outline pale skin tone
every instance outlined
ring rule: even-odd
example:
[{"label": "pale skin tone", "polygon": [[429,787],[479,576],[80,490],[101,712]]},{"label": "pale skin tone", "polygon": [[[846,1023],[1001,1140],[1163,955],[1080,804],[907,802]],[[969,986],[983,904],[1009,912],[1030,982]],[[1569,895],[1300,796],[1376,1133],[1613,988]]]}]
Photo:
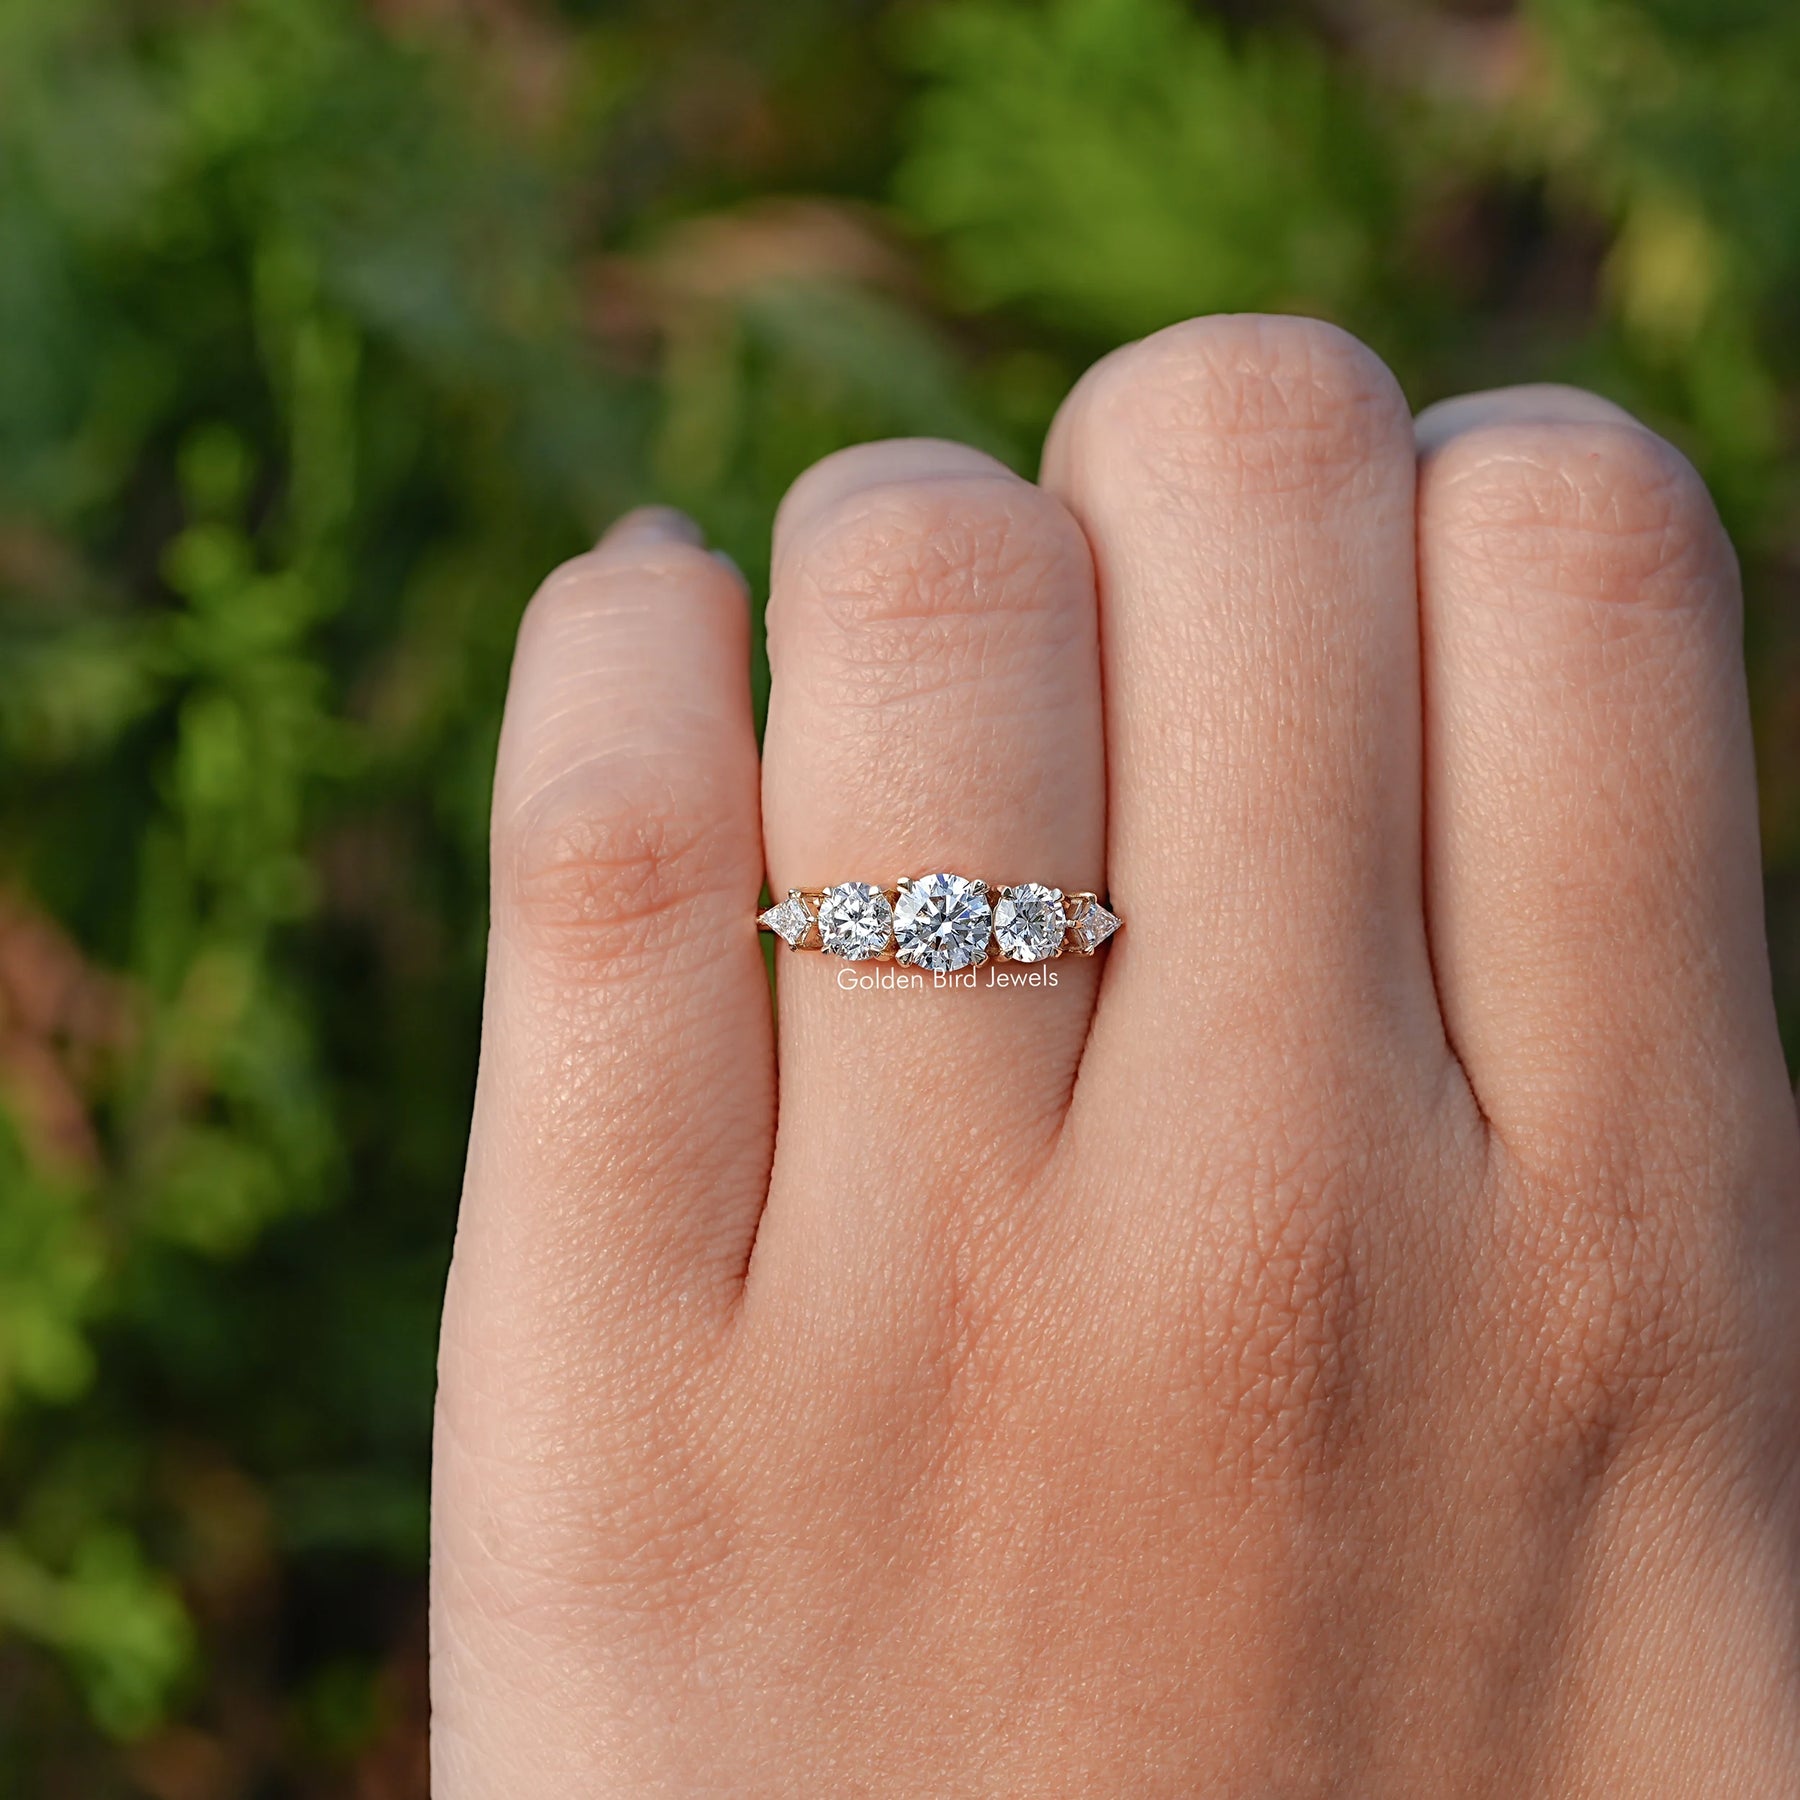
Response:
[{"label": "pale skin tone", "polygon": [[[482,1070],[441,1358],[435,1492],[434,1765],[437,1800],[568,1800],[583,1795],[1776,1797],[1800,1786],[1799,1135],[1770,1000],[1734,558],[1700,481],[1678,453],[1603,399],[1556,387],[1473,395],[1414,418],[1379,359],[1336,329],[1299,319],[1213,318],[1181,325],[1107,357],[1063,406],[1035,485],[966,447],[915,440],[843,451],[800,478],[777,520],[769,627],[774,690],[759,762],[742,585],[673,515],[638,513],[545,584],[522,627],[496,782],[492,948]],[[1061,958],[1054,990],[842,992],[832,959],[780,951],[777,1030],[753,923],[759,892],[938,870],[1108,892],[1127,927],[1096,959]]]}]

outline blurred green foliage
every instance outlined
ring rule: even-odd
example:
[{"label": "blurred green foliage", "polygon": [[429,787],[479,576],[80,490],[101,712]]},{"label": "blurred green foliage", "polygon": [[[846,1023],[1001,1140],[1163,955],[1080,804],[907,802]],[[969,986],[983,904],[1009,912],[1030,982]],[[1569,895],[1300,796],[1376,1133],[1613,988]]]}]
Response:
[{"label": "blurred green foliage", "polygon": [[0,0],[0,1793],[103,1796],[423,1795],[422,1582],[433,1338],[472,1079],[484,927],[484,808],[511,633],[534,582],[622,507],[653,496],[686,505],[760,582],[772,506],[798,469],[840,443],[889,432],[957,434],[1028,467],[1054,405],[1082,365],[1118,340],[1209,308],[1283,308],[1335,316],[1372,341],[1421,403],[1466,386],[1553,377],[1602,387],[1684,444],[1716,485],[1746,563],[1777,966],[1785,1016],[1800,997],[1800,667],[1789,605],[1800,577],[1800,12],[1785,0],[1527,0],[1527,4],[1185,5],[1176,0],[567,0]]}]

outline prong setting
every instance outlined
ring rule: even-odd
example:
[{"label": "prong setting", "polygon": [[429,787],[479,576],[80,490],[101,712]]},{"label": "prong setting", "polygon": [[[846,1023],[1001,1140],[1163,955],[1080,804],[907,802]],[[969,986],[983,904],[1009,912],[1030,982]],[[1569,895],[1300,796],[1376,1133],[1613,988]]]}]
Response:
[{"label": "prong setting", "polygon": [[992,932],[992,908],[984,882],[945,870],[903,883],[893,912],[897,960],[932,973],[952,973],[985,961]]},{"label": "prong setting", "polygon": [[817,922],[812,908],[800,889],[791,888],[786,898],[758,915],[758,924],[782,939],[792,951],[817,944]]},{"label": "prong setting", "polygon": [[886,888],[858,879],[817,890],[788,889],[787,897],[759,914],[757,923],[796,949],[815,949],[848,961],[894,961],[934,975],[949,975],[988,963],[1041,964],[1066,954],[1092,956],[1124,923],[1093,892],[1064,893],[1062,889],[1033,881],[1002,886],[944,870],[927,875],[901,878]]},{"label": "prong setting", "polygon": [[818,909],[818,927],[821,947],[825,952],[852,961],[880,960],[893,944],[894,905],[885,890],[867,881],[848,881],[823,890]]},{"label": "prong setting", "polygon": [[994,939],[999,952],[1009,961],[1028,964],[1046,961],[1062,954],[1067,925],[1061,890],[1038,883],[1021,883],[1001,889],[994,910]]},{"label": "prong setting", "polygon": [[1122,920],[1106,908],[1093,893],[1084,892],[1070,896],[1066,904],[1069,944],[1079,954],[1090,957],[1121,928]]}]

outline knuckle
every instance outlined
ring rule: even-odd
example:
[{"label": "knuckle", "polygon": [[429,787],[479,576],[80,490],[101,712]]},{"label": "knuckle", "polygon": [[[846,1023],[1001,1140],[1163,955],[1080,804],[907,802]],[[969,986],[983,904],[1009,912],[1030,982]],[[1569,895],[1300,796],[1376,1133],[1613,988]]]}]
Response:
[{"label": "knuckle", "polygon": [[809,657],[849,687],[859,703],[880,706],[992,680],[1012,668],[1038,672],[1082,630],[1092,631],[1091,608],[1079,600],[1090,575],[1086,545],[1071,517],[1046,493],[1012,476],[899,481],[863,491],[814,525],[800,554],[796,577],[771,612],[777,646],[803,635]]},{"label": "knuckle", "polygon": [[1360,1399],[1361,1343],[1366,1331],[1366,1248],[1343,1190],[1343,1163],[1320,1148],[1235,1177],[1215,1233],[1205,1279],[1212,1335],[1206,1380],[1211,1390],[1225,1396],[1231,1454],[1247,1474],[1309,1475],[1333,1460],[1345,1443]]},{"label": "knuckle", "polygon": [[1411,418],[1393,375],[1373,352],[1342,329],[1314,319],[1233,316],[1190,320],[1114,353],[1094,370],[1084,408],[1085,461],[1131,469],[1137,478],[1187,488],[1197,479],[1254,493],[1347,485],[1411,457]]},{"label": "knuckle", "polygon": [[911,483],[942,484],[958,480],[1018,479],[1003,461],[966,444],[946,439],[901,437],[866,441],[834,450],[801,472],[792,482],[778,508],[774,530],[776,540],[806,539],[815,521],[854,506],[859,497],[882,486],[897,487]]},{"label": "knuckle", "polygon": [[1730,1293],[1720,1260],[1642,1175],[1605,1158],[1571,1156],[1560,1170],[1541,1171],[1518,1191],[1504,1235],[1504,1261],[1511,1268],[1509,1316],[1523,1427],[1587,1481],[1605,1476],[1625,1450],[1648,1435],[1683,1429],[1720,1402],[1718,1371],[1728,1359],[1732,1335]]},{"label": "knuckle", "polygon": [[599,971],[655,958],[700,935],[691,932],[691,912],[726,891],[731,873],[755,857],[740,841],[741,823],[709,793],[705,773],[680,752],[656,755],[617,749],[597,753],[559,774],[495,822],[493,853],[496,914],[531,946],[562,964],[578,961]]},{"label": "knuckle", "polygon": [[1236,1400],[1235,1415],[1253,1460],[1262,1463],[1276,1460],[1305,1469],[1318,1463],[1341,1438],[1354,1393],[1352,1342],[1360,1302],[1354,1260],[1340,1233],[1321,1232],[1296,1217],[1272,1243],[1259,1247],[1249,1265],[1239,1271],[1233,1299],[1233,1343],[1226,1387]]},{"label": "knuckle", "polygon": [[1440,545],[1511,581],[1526,580],[1536,589],[1583,598],[1633,600],[1680,605],[1730,563],[1731,551],[1704,483],[1690,462],[1661,437],[1631,422],[1591,421],[1496,425],[1480,428],[1452,441],[1428,460],[1422,502],[1426,556]]},{"label": "knuckle", "polygon": [[732,616],[745,614],[733,577],[714,557],[693,545],[604,547],[566,563],[543,582],[521,621],[515,658],[516,717],[508,717],[496,774],[490,845],[494,916],[513,942],[568,974],[578,961],[601,973],[666,948],[681,935],[688,910],[742,886],[745,871],[759,868],[750,758],[730,753],[703,682],[690,694],[656,676],[633,685],[613,673],[657,645],[667,609],[730,595]]}]

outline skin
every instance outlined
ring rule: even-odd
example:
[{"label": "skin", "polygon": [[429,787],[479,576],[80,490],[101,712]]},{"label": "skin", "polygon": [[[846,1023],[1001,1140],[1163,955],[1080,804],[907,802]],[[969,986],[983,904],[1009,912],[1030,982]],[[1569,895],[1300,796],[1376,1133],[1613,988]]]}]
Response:
[{"label": "skin", "polygon": [[[748,696],[746,595],[676,514],[633,514],[533,600],[519,642],[494,799],[493,940],[482,1069],[442,1347],[435,1490],[434,1791],[441,1800],[633,1795],[1778,1796],[1800,1787],[1799,1430],[1800,1138],[1770,1000],[1734,559],[1700,480],[1678,453],[1603,399],[1556,387],[1473,395],[1412,419],[1392,375],[1353,338],[1310,320],[1225,316],[1182,324],[1106,357],[1063,406],[1035,486],[967,447],[915,440],[846,450],[804,474],[780,509],[768,623],[774,688],[760,767]],[[841,992],[837,960],[780,952],[778,1042],[752,920],[760,893],[943,869],[1109,892],[1126,930],[1046,990]]]}]

